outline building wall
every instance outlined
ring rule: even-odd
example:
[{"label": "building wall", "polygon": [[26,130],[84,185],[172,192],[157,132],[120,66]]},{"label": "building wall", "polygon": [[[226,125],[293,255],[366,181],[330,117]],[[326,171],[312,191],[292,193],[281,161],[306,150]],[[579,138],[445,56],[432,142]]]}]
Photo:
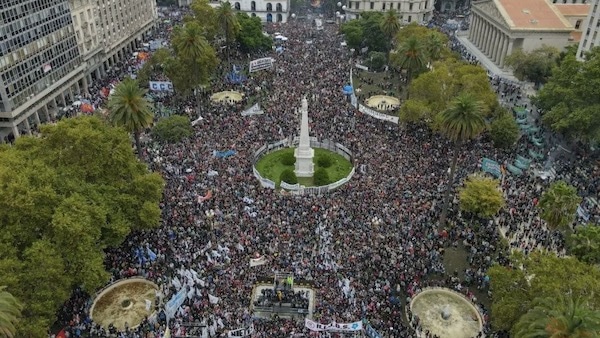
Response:
[{"label": "building wall", "polygon": [[[71,81],[76,81],[82,66],[82,62],[67,0],[46,1],[34,0],[2,0],[0,12],[0,127],[15,129],[18,124],[31,117],[35,112],[31,108],[41,98],[56,92],[56,89]],[[40,118],[35,116],[38,124]]]},{"label": "building wall", "polygon": [[596,46],[600,46],[600,0],[592,0],[592,6],[589,14],[584,21],[583,34],[578,48],[577,55],[578,59],[583,59],[585,53],[591,49]]},{"label": "building wall", "polygon": [[346,12],[349,19],[354,19],[362,12],[375,11],[384,12],[392,9],[397,11],[401,22],[407,24],[413,22],[421,23],[428,22],[432,17],[434,6],[434,0],[418,0],[414,1],[396,0],[386,1],[376,0],[374,1],[347,1],[346,4],[347,7]]},{"label": "building wall", "polygon": [[231,1],[232,6],[237,10],[244,12],[251,16],[259,17],[264,22],[287,22],[290,12],[289,0],[283,1],[248,0]]},{"label": "building wall", "polygon": [[555,47],[561,50],[571,44],[570,37],[570,32],[528,32],[524,33],[515,33],[512,37],[517,38],[523,37],[523,41],[522,50],[528,52],[541,47],[544,45],[551,46]]},{"label": "building wall", "polygon": [[94,51],[99,45],[98,34],[96,27],[95,8],[95,1],[89,0],[71,0],[69,1],[72,19],[78,43],[79,50],[82,56]]}]

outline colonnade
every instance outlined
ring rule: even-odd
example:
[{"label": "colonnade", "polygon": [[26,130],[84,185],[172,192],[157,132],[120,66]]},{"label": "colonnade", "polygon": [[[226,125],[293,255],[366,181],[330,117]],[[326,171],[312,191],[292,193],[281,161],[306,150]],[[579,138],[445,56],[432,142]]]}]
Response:
[{"label": "colonnade", "polygon": [[480,51],[488,56],[490,60],[497,64],[501,69],[504,65],[504,61],[506,56],[512,49],[513,42],[508,34],[493,24],[476,13],[472,13],[472,20],[468,38]]}]

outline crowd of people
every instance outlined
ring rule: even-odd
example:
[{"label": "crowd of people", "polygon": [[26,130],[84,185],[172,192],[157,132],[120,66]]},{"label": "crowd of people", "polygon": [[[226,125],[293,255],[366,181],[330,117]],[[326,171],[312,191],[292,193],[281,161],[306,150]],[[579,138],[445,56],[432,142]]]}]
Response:
[{"label": "crowd of people", "polygon": [[[349,323],[366,319],[382,337],[405,338],[417,336],[407,320],[405,304],[411,297],[427,286],[446,286],[459,291],[471,298],[486,319],[488,310],[474,294],[478,292],[487,293],[489,286],[486,270],[494,262],[506,262],[506,256],[497,248],[501,235],[495,223],[463,216],[459,210],[456,197],[450,207],[448,227],[440,230],[437,226],[453,146],[449,141],[422,125],[400,126],[361,114],[349,105],[341,90],[349,79],[349,53],[334,25],[326,25],[319,31],[314,30],[309,21],[293,20],[285,24],[266,26],[267,33],[280,32],[288,37],[283,53],[265,53],[275,59],[273,69],[251,74],[245,83],[233,85],[221,79],[213,84],[211,91],[236,90],[260,99],[263,115],[240,116],[240,106],[209,103],[209,93],[205,93],[200,113],[203,119],[195,125],[193,137],[176,144],[147,143],[144,155],[151,169],[161,174],[166,181],[160,226],[152,231],[131,234],[122,246],[107,253],[107,266],[114,280],[141,275],[160,286],[157,318],[148,318],[137,328],[118,332],[93,324],[88,315],[90,297],[78,290],[59,316],[72,336],[106,337],[113,331],[116,337],[165,337],[166,315],[162,306],[184,286],[191,290],[184,304],[169,322],[173,336],[185,337],[195,333],[205,337],[225,336],[229,330],[246,329],[249,337],[262,338],[321,336],[338,337],[338,333],[311,333],[303,322],[276,317],[270,319],[256,318],[250,307],[256,299],[251,299],[254,284],[279,272],[290,272],[297,278],[310,282],[316,294],[313,320],[323,323]],[[352,151],[354,167],[362,167],[347,184],[326,195],[285,195],[261,186],[253,175],[253,153],[263,145],[298,134],[299,117],[295,112],[304,96],[309,102],[310,134],[322,140],[327,139],[341,143]],[[502,183],[508,204],[498,217],[499,224],[508,228],[512,246],[527,251],[539,244],[561,249],[564,241],[555,233],[546,232],[533,204],[547,185],[547,181],[528,175],[520,177],[507,175]],[[466,176],[479,170],[481,157],[486,157],[505,164],[514,155],[496,150],[485,135],[464,145],[461,151],[454,186],[459,186]],[[447,271],[442,258],[447,247],[460,247],[468,249],[468,271]],[[157,99],[177,113],[188,113],[193,121],[198,118],[194,101],[176,101],[166,97]],[[577,166],[585,168],[587,163],[572,160],[556,167],[557,176],[561,177]],[[127,74],[128,65],[122,65],[121,72],[96,85],[99,89]],[[572,180],[581,180],[580,188],[588,188],[588,180],[598,180],[598,171]],[[249,259],[258,254],[265,257],[266,264],[249,267]],[[140,246],[156,254],[153,259],[139,257]],[[235,150],[234,155],[222,158],[213,156],[214,151]],[[495,88],[504,83],[490,77]],[[483,332],[490,333],[487,323]]]}]

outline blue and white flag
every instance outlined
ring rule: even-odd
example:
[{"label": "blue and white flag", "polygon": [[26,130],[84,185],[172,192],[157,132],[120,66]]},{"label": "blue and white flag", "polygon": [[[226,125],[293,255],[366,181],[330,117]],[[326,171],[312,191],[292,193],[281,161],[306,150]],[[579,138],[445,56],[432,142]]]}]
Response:
[{"label": "blue and white flag", "polygon": [[150,261],[155,261],[157,258],[156,252],[155,254],[148,246],[147,251],[148,257]]}]

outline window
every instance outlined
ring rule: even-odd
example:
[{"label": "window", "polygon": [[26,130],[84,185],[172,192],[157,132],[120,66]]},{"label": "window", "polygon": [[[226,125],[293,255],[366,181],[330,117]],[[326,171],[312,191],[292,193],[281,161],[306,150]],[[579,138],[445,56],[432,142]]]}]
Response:
[{"label": "window", "polygon": [[239,2],[235,2],[235,5],[234,6],[236,10],[240,10],[240,3]]},{"label": "window", "polygon": [[355,9],[359,9],[360,2],[358,1],[356,1],[355,4]]},{"label": "window", "polygon": [[[276,5],[276,10],[277,12],[281,12],[283,11],[282,8],[282,4],[278,3]],[[281,22],[281,20],[276,21],[279,22]]]},{"label": "window", "polygon": [[410,23],[412,18],[409,14],[407,22],[408,21]]},{"label": "window", "polygon": [[370,2],[370,9],[373,10],[374,8],[374,2]]},{"label": "window", "polygon": [[256,3],[257,2],[253,1],[251,3],[251,9],[252,11],[256,11]]},{"label": "window", "polygon": [[267,3],[267,11],[269,11],[269,12],[273,10],[272,5],[271,3]]},{"label": "window", "polygon": [[409,3],[409,11],[412,11],[413,9],[413,3]]},{"label": "window", "polygon": [[385,11],[386,7],[386,5],[384,2],[382,5],[382,11]]},{"label": "window", "polygon": [[581,25],[582,20],[577,20],[575,25],[575,29],[579,29]]}]

